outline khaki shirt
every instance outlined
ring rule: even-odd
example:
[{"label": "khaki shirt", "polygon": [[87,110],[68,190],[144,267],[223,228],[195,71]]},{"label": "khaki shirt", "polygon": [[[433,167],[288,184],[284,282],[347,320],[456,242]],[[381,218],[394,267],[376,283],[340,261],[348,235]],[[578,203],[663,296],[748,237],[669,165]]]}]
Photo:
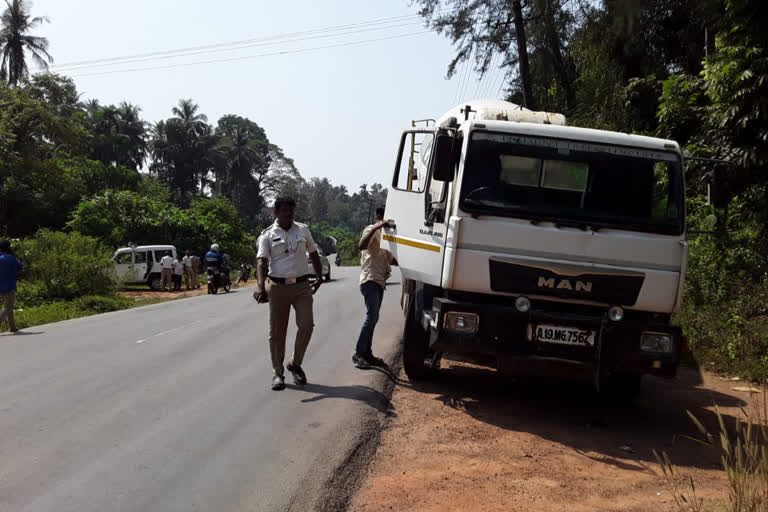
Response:
[{"label": "khaki shirt", "polygon": [[263,258],[269,260],[269,276],[280,278],[295,278],[307,275],[308,259],[308,254],[317,251],[315,244],[310,231],[306,225],[294,222],[289,230],[283,230],[275,220],[273,225],[263,231],[258,242],[257,258]]},{"label": "khaki shirt", "polygon": [[[393,260],[392,254],[387,250],[380,247],[381,230],[379,230],[371,239],[366,250],[361,251],[361,265],[360,284],[370,281],[374,281],[384,289],[386,286],[386,281],[391,273],[391,264]],[[363,239],[374,229],[375,225],[369,225],[364,230],[361,239]]]}]

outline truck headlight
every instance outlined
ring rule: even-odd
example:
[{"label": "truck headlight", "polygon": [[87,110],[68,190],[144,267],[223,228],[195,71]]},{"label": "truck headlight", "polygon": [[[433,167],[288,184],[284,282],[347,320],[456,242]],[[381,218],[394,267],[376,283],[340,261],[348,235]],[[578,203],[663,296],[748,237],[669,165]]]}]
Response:
[{"label": "truck headlight", "polygon": [[529,299],[525,296],[519,296],[515,301],[515,306],[518,311],[522,313],[525,313],[529,311],[531,307],[531,303]]},{"label": "truck headlight", "polygon": [[444,321],[443,326],[445,330],[461,333],[469,333],[474,334],[477,330],[479,322],[479,318],[477,314],[471,313],[453,312],[449,312],[444,315]]},{"label": "truck headlight", "polygon": [[671,334],[654,332],[642,332],[640,342],[640,347],[642,351],[662,353],[671,353],[673,349],[673,339]]}]

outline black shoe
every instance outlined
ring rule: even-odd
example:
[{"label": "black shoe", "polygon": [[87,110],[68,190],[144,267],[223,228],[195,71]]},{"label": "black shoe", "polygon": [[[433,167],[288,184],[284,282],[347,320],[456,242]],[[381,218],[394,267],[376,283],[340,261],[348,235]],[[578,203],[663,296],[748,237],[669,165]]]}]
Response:
[{"label": "black shoe", "polygon": [[382,359],[374,356],[371,356],[368,360],[369,365],[372,366],[384,368],[388,368],[388,364]]},{"label": "black shoe", "polygon": [[275,375],[272,380],[272,390],[284,390],[285,388],[285,380],[283,376],[281,375]]},{"label": "black shoe", "polygon": [[368,359],[356,354],[352,356],[352,360],[355,367],[359,369],[370,369],[371,365]]},{"label": "black shoe", "polygon": [[288,371],[292,373],[293,379],[295,384],[301,386],[306,385],[307,381],[306,376],[302,368],[298,365],[288,364],[286,367]]}]

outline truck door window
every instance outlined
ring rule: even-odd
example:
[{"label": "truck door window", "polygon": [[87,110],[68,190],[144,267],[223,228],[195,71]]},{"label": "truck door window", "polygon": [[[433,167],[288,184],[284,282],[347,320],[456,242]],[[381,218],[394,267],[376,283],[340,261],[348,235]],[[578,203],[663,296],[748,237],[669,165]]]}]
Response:
[{"label": "truck door window", "polygon": [[142,251],[138,251],[136,252],[135,253],[135,263],[137,264],[141,264],[146,263],[147,257],[147,253]]},{"label": "truck door window", "polygon": [[131,252],[124,252],[126,253],[121,253],[116,256],[115,260],[117,264],[131,264]]},{"label": "truck door window", "polygon": [[434,134],[430,132],[407,132],[401,141],[400,156],[393,182],[393,188],[400,190],[420,193],[424,191],[427,179],[432,146],[434,139]]}]

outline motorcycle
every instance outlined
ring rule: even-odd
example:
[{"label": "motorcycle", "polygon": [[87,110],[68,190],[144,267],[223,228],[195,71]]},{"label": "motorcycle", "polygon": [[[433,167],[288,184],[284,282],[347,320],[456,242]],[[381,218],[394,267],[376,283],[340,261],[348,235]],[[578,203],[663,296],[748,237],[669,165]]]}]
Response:
[{"label": "motorcycle", "polygon": [[246,284],[251,274],[251,266],[248,264],[241,264],[239,276],[237,282],[238,283],[242,282]]},{"label": "motorcycle", "polygon": [[229,276],[229,272],[227,268],[208,267],[207,274],[208,294],[217,294],[220,287],[223,288],[226,293],[230,292],[231,284]]}]

